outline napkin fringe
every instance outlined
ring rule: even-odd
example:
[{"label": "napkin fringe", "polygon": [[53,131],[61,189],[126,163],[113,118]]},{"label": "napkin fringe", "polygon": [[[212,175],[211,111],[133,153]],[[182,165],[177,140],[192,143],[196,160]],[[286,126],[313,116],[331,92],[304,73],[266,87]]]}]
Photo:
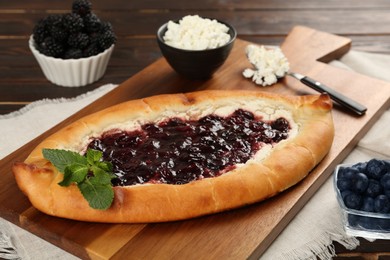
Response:
[{"label": "napkin fringe", "polygon": [[2,232],[0,232],[0,259],[4,259],[11,260],[21,259],[21,257],[19,257],[15,247],[12,242],[11,239],[11,237]]},{"label": "napkin fringe", "polygon": [[4,115],[0,115],[0,120],[3,119],[8,119],[22,115],[35,108],[41,106],[39,105],[53,104],[57,104],[67,102],[72,102],[81,100],[92,94],[103,91],[107,89],[110,90],[117,86],[118,85],[112,84],[107,84],[100,87],[75,97],[69,98],[64,98],[64,97],[53,99],[43,98],[45,99],[38,100],[28,104],[20,109]]},{"label": "napkin fringe", "polygon": [[344,236],[340,234],[327,232],[320,237],[315,239],[298,249],[295,249],[287,253],[281,255],[280,259],[296,259],[315,260],[319,259],[324,260],[328,260],[333,258],[336,254],[334,246],[331,241],[336,241],[345,247],[346,249],[351,250],[355,249],[360,243],[358,239],[354,237],[350,237]]}]

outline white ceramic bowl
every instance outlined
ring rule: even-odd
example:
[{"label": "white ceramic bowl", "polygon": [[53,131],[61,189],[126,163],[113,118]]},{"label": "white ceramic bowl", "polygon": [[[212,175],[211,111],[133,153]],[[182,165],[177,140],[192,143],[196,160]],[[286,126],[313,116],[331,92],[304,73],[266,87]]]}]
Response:
[{"label": "white ceramic bowl", "polygon": [[108,62],[114,49],[114,45],[97,55],[86,58],[74,59],[63,59],[51,57],[42,54],[36,49],[34,40],[31,35],[29,41],[29,46],[32,52],[39,64],[46,78],[54,84],[66,87],[78,87],[90,84],[96,81],[102,77],[106,70]]}]

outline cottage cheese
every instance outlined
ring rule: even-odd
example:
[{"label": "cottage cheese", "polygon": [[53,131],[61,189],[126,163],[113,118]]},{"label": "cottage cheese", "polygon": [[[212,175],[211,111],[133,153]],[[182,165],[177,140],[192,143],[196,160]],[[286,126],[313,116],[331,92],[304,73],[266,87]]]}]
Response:
[{"label": "cottage cheese", "polygon": [[263,46],[248,45],[246,48],[246,54],[249,61],[254,67],[253,69],[249,68],[243,71],[243,76],[247,78],[251,78],[255,83],[259,85],[266,86],[271,85],[277,82],[278,78],[282,77],[288,72],[289,68],[289,64],[287,59],[282,52],[280,48],[267,49]]},{"label": "cottage cheese", "polygon": [[190,50],[200,50],[213,49],[224,45],[230,41],[229,28],[225,25],[215,20],[200,17],[197,15],[189,15],[184,17],[177,23],[170,21],[168,23],[167,30],[163,38],[166,44],[176,48]]}]

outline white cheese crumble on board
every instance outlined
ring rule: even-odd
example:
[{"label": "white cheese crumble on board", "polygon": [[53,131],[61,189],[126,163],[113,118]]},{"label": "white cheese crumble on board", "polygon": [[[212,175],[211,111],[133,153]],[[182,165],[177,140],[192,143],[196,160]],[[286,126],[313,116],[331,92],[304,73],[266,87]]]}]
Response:
[{"label": "white cheese crumble on board", "polygon": [[202,50],[218,48],[224,45],[230,41],[230,34],[228,33],[229,29],[226,25],[220,23],[216,20],[212,20],[207,18],[202,18],[197,15],[189,15],[184,17],[177,23],[169,20],[167,27],[168,29],[163,37],[165,43],[176,48],[190,50]]},{"label": "white cheese crumble on board", "polygon": [[271,85],[277,82],[278,78],[285,76],[289,69],[289,64],[287,59],[284,55],[280,48],[274,48],[268,49],[263,46],[249,45],[246,48],[246,54],[249,61],[252,64],[254,68],[248,68],[243,71],[243,76],[246,78],[252,78],[252,81],[259,85],[266,86]]}]

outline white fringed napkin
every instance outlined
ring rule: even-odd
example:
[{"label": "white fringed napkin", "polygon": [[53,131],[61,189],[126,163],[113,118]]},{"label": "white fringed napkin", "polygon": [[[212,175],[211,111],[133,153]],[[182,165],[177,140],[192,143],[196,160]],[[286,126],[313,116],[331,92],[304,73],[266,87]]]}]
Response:
[{"label": "white fringed napkin", "polygon": [[[317,259],[330,259],[334,254],[334,249],[331,241],[338,241],[349,249],[354,249],[358,244],[358,240],[352,237],[348,237],[343,230],[340,215],[331,180],[330,178],[297,215],[263,255],[260,259]],[[103,86],[96,90],[73,99],[44,100],[33,103],[20,111],[0,117],[0,158],[2,158],[90,103],[114,88],[112,84]],[[6,259],[2,254],[2,247],[8,247],[8,255],[17,256],[21,259],[77,259],[77,258],[43,240],[0,218],[0,256]],[[390,144],[386,141],[390,140],[390,111],[387,111],[359,143],[358,147],[346,158],[345,162],[355,162],[368,160],[373,157],[380,158],[390,158]],[[390,56],[351,51],[340,60],[330,64],[355,70],[362,74],[390,81],[390,75],[386,69],[390,67]]]},{"label": "white fringed napkin", "polygon": [[[71,99],[67,99],[63,98],[51,100],[47,99],[34,102],[30,104],[18,111],[5,115],[0,115],[0,159],[17,149],[57,124],[116,87],[116,85],[111,84],[107,84],[95,90]],[[72,255],[32,234],[5,220],[0,217],[0,259],[68,259],[66,260],[79,259]]]}]

